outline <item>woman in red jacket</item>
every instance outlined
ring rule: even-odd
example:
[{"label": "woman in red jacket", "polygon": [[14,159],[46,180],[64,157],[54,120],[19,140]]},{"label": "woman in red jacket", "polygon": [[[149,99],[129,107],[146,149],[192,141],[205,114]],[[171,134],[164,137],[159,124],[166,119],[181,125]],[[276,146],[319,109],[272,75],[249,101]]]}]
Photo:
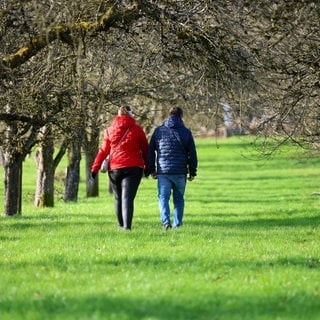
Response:
[{"label": "woman in red jacket", "polygon": [[136,122],[132,115],[131,107],[125,106],[121,106],[118,111],[118,114],[112,122],[110,127],[106,129],[103,143],[100,147],[92,166],[91,173],[92,178],[95,178],[99,170],[104,159],[109,155],[109,166],[108,173],[111,185],[115,198],[115,211],[119,226],[125,230],[131,230],[134,207],[134,200],[142,177],[147,164],[148,143],[147,138],[143,130]]}]

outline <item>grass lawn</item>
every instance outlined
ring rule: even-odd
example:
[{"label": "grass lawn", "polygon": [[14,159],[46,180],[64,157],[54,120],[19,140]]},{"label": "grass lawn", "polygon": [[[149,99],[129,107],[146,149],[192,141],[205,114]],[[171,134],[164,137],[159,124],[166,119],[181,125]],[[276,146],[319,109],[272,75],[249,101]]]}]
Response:
[{"label": "grass lawn", "polygon": [[[199,161],[198,177],[187,186],[184,224],[182,228],[163,231],[159,219],[156,183],[153,179],[143,179],[135,203],[135,212],[132,232],[122,232],[117,228],[113,208],[113,197],[107,194],[106,175],[100,174],[100,197],[85,199],[84,178],[81,183],[78,203],[65,204],[61,199],[62,185],[58,184],[54,208],[37,210],[32,206],[35,186],[35,170],[32,157],[24,165],[24,190],[23,213],[20,217],[0,217],[0,319],[117,319],[163,320],[168,319],[273,319],[320,319],[320,272],[319,197],[311,193],[319,190],[320,167],[318,157],[305,158],[301,152],[288,148],[267,161],[249,160],[249,139],[232,138],[227,140],[196,139]],[[61,166],[59,174],[65,170]],[[4,186],[0,185],[0,195]],[[0,208],[4,200],[0,199]]]}]

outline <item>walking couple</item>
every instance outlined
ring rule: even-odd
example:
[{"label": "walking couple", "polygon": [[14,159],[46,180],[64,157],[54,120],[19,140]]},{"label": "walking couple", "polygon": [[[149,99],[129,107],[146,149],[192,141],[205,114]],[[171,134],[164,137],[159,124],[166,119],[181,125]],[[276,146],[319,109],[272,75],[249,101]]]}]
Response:
[{"label": "walking couple", "polygon": [[150,175],[158,182],[158,197],[161,222],[165,230],[172,228],[169,202],[172,191],[174,205],[173,218],[173,227],[182,227],[184,211],[184,197],[187,179],[192,182],[197,173],[197,156],[195,144],[191,131],[186,128],[182,119],[183,113],[181,108],[175,107],[170,110],[168,118],[154,130],[149,143],[143,129],[135,122],[130,106],[120,106],[118,114],[114,119],[111,124],[105,131],[104,141],[100,147],[91,169],[91,178],[95,178],[105,158],[109,156],[109,164],[108,173],[115,200],[115,210],[118,226],[126,230],[131,230],[134,210],[134,200],[142,177]]}]

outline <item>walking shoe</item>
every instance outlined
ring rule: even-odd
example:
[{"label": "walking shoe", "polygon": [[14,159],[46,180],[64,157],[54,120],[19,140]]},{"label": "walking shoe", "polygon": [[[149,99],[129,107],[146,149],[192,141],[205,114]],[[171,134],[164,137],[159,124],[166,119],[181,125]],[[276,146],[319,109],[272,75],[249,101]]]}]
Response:
[{"label": "walking shoe", "polygon": [[163,225],[163,229],[166,230],[170,229],[171,228],[172,228],[171,224],[167,223]]}]

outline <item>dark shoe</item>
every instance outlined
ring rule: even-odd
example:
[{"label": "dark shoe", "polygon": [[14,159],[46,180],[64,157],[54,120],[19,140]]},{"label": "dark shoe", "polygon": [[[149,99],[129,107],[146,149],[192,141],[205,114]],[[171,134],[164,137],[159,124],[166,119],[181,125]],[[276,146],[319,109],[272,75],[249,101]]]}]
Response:
[{"label": "dark shoe", "polygon": [[163,225],[163,229],[166,230],[170,229],[171,228],[172,228],[171,224],[167,223]]}]

